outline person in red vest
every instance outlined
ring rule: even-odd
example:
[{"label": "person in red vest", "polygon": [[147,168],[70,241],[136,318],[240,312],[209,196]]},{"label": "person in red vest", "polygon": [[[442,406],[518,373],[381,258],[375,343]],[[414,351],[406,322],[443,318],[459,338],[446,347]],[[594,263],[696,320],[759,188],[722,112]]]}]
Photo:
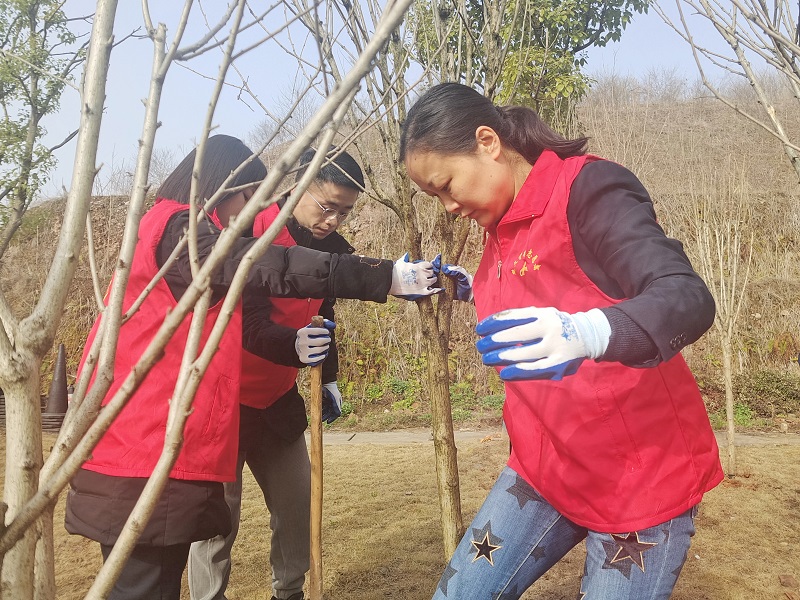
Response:
[{"label": "person in red vest", "polygon": [[[224,497],[223,482],[236,481],[239,423],[239,388],[242,348],[242,314],[239,302],[195,397],[184,433],[183,445],[166,487],[109,597],[113,600],[179,600],[182,575],[192,542],[230,533],[232,518]],[[67,497],[65,525],[68,531],[97,541],[106,560],[163,449],[170,398],[175,387],[192,319],[189,314],[164,349],[164,356],[149,372],[71,482]],[[321,252],[304,247],[271,245],[250,270],[244,297],[351,298],[385,302],[388,294],[410,299],[436,292],[436,276],[431,262],[394,261]],[[188,227],[190,190],[196,153],[193,149],[159,187],[155,204],[142,218],[122,310],[128,310],[167,262]],[[189,251],[183,250],[149,293],[141,306],[120,329],[112,383],[102,403],[110,401],[154,337],[168,312],[172,310],[192,283]],[[228,188],[254,185],[227,195],[207,213],[208,220],[198,225],[197,246],[201,263],[210,254],[224,227],[239,213],[267,172],[262,162],[252,159],[227,184]],[[201,199],[209,199],[253,153],[239,139],[219,134],[208,139],[196,191]],[[211,277],[212,300],[200,345],[204,344],[220,312],[224,297],[238,264],[257,239],[242,236],[223,267]],[[301,337],[300,343],[324,357],[330,338],[324,327]],[[79,370],[83,371],[86,355],[100,324],[99,317],[90,333]]]},{"label": "person in red vest", "polygon": [[[237,481],[225,484],[225,497],[233,517],[231,534],[193,543],[189,560],[189,586],[193,600],[223,599],[231,571],[231,551],[238,529],[241,504],[242,469],[246,463],[260,487],[270,514],[271,539],[270,556],[273,600],[302,600],[305,575],[309,568],[310,464],[304,433],[307,426],[305,405],[296,383],[298,368],[319,363],[320,357],[298,344],[298,338],[313,315],[320,314],[333,323],[335,298],[317,299],[285,299],[249,296],[243,302],[243,356],[240,395],[240,427]],[[330,148],[329,158],[299,201],[286,225],[272,242],[289,247],[297,245],[336,254],[353,254],[354,248],[336,231],[352,210],[364,185],[363,173],[357,162],[346,152]],[[331,424],[341,413],[342,396],[337,386],[338,360],[333,330],[327,356],[322,364],[323,399],[323,419]],[[273,222],[284,204],[282,200],[263,211],[256,217],[253,230],[255,236],[261,236]],[[310,148],[301,157],[297,180],[303,176],[316,151]]]},{"label": "person in red vest", "polygon": [[[666,236],[658,224],[648,192],[631,172],[618,164],[586,154],[587,138],[568,140],[551,130],[532,109],[516,106],[497,106],[470,87],[448,82],[429,89],[408,112],[401,136],[401,156],[413,181],[453,214],[472,219],[485,228],[483,257],[472,281],[478,319],[479,348],[484,364],[496,366],[505,384],[504,420],[512,446],[509,459],[439,580],[434,599],[516,599],[572,548],[585,539],[586,555],[579,598],[667,599],[672,591],[688,553],[698,503],[723,477],[716,443],[698,387],[679,351],[709,329],[716,313],[713,298],[685,255],[681,243]],[[468,273],[459,278],[469,286]]]}]

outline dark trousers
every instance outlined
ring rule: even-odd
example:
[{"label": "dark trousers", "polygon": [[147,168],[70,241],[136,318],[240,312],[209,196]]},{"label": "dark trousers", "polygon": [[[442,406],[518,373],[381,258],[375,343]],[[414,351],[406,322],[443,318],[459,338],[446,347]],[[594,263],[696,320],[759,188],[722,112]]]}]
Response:
[{"label": "dark trousers", "polygon": [[[136,545],[109,597],[109,600],[180,600],[180,594],[182,574],[187,562],[190,544],[186,543],[162,547],[146,545]],[[100,544],[104,562],[108,559],[113,546]]]}]

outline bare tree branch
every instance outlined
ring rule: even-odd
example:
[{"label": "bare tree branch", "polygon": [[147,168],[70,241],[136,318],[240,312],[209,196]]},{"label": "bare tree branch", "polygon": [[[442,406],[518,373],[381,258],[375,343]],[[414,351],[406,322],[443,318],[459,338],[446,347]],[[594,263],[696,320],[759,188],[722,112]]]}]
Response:
[{"label": "bare tree branch", "polygon": [[[788,0],[775,0],[773,5],[775,17],[770,16],[766,1],[758,2],[731,0],[729,7],[715,0],[675,0],[681,27],[675,26],[661,7],[655,4],[654,8],[661,18],[689,44],[704,86],[721,102],[779,140],[796,174],[800,179],[800,143],[793,141],[785,127],[776,107],[763,84],[763,75],[754,69],[750,56],[758,57],[785,79],[793,91],[795,101],[800,100],[800,46],[794,38],[796,25],[792,21]],[[717,67],[742,77],[748,81],[758,103],[767,114],[767,122],[754,115],[750,110],[724,93],[707,75],[702,58]],[[703,48],[695,40],[683,10],[683,5],[691,7],[697,15],[709,21],[733,53],[731,57]]]}]

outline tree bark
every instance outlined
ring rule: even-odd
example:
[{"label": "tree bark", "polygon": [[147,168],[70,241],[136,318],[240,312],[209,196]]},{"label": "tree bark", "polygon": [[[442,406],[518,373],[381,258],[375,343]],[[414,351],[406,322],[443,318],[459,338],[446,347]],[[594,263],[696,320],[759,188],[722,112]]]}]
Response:
[{"label": "tree bark", "polygon": [[[420,309],[423,335],[427,342],[428,352],[428,381],[431,404],[432,432],[434,443],[438,493],[441,511],[441,523],[443,536],[445,559],[449,560],[456,548],[463,532],[463,524],[460,497],[460,485],[458,473],[457,450],[454,439],[449,386],[449,375],[447,351],[442,346],[442,337],[438,330],[432,310],[424,308],[421,304]],[[430,299],[425,303],[430,305]]]},{"label": "tree bark", "polygon": [[[88,67],[86,72],[98,75],[86,84],[92,91],[84,95],[82,106],[82,132],[79,138],[75,174],[57,250],[52,267],[32,315],[18,323],[7,317],[0,332],[0,373],[6,397],[6,471],[4,499],[8,507],[7,522],[12,523],[38,490],[42,459],[40,383],[39,372],[43,356],[51,347],[77,261],[94,173],[94,162],[104,98],[106,77],[116,2],[101,0],[98,4],[95,22],[95,38],[88,65],[95,64],[95,71]],[[54,597],[54,570],[52,546],[52,517],[45,516],[38,527],[29,527],[4,556],[0,587],[3,597],[16,600],[33,599],[35,590],[46,598]],[[37,558],[37,540],[41,541]],[[49,532],[41,533],[43,528],[49,528]]]},{"label": "tree bark", "polygon": [[54,544],[54,530],[53,505],[50,505],[42,514],[36,524],[35,528],[37,532],[37,544],[35,554],[35,577],[34,600],[52,600],[56,599]]},{"label": "tree bark", "polygon": [[[4,501],[8,505],[7,521],[13,520],[24,505],[37,492],[40,468],[42,464],[41,409],[39,390],[39,368],[42,361],[29,354],[17,357],[27,376],[5,384],[6,408],[6,459]],[[28,529],[24,535],[4,557],[2,573],[2,597],[17,600],[32,598],[34,587],[34,557],[37,539],[35,528]]]}]

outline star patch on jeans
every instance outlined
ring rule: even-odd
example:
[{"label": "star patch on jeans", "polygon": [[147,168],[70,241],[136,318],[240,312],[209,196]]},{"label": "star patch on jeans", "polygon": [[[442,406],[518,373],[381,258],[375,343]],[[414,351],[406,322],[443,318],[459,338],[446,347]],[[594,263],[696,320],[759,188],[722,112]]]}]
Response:
[{"label": "star patch on jeans", "polygon": [[503,540],[491,532],[491,523],[490,521],[481,529],[472,528],[473,537],[472,544],[476,554],[472,561],[473,563],[480,558],[485,558],[490,565],[494,567],[493,557],[492,553],[502,548],[501,543]]}]

